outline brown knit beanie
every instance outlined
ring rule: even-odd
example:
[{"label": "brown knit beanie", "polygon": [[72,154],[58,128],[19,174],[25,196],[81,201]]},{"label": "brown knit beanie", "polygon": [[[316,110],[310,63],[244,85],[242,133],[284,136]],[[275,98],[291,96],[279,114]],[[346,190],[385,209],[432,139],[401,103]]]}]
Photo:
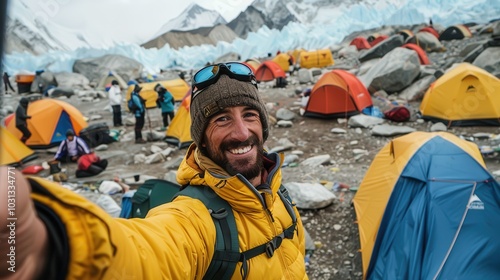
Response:
[{"label": "brown knit beanie", "polygon": [[242,106],[248,106],[258,111],[262,125],[264,142],[268,136],[268,114],[264,104],[259,95],[258,89],[253,84],[233,79],[224,74],[219,77],[217,82],[204,89],[191,101],[190,112],[192,122],[191,129],[191,137],[199,148],[202,142],[205,130],[211,117],[212,116],[227,107]]}]

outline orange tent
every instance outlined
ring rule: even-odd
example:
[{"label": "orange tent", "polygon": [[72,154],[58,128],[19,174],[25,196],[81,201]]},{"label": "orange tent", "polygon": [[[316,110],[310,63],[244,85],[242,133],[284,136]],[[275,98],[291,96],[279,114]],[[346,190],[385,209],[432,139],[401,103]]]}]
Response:
[{"label": "orange tent", "polygon": [[[72,129],[77,136],[83,128],[89,126],[81,112],[70,104],[60,100],[47,98],[32,102],[28,107],[27,114],[33,118],[27,120],[27,124],[32,136],[27,140],[26,145],[33,148],[44,148],[56,146],[66,138],[65,134],[68,129]],[[20,139],[23,134],[16,128],[15,117],[11,117],[6,120],[6,127],[14,136]]]},{"label": "orange tent", "polygon": [[17,164],[22,163],[28,161],[37,157],[32,150],[23,143],[11,133],[4,127],[0,125],[0,165],[6,165]]},{"label": "orange tent", "polygon": [[256,78],[258,82],[262,82],[271,81],[279,77],[286,78],[286,75],[282,68],[275,62],[271,60],[267,60],[260,64],[255,73]]},{"label": "orange tent", "polygon": [[351,41],[350,45],[352,45],[356,46],[357,50],[367,49],[371,48],[371,46],[369,42],[368,42],[366,38],[362,37],[356,37]]},{"label": "orange tent", "polygon": [[408,43],[404,45],[401,47],[407,48],[413,50],[418,53],[420,64],[423,65],[429,65],[430,63],[430,62],[426,53],[421,47],[415,44],[411,43]]},{"label": "orange tent", "polygon": [[371,97],[368,91],[361,81],[353,74],[344,70],[337,69],[326,73],[317,81],[312,90],[307,104],[305,110],[304,116],[313,117],[329,118],[346,117],[361,113],[362,110],[373,105]]}]

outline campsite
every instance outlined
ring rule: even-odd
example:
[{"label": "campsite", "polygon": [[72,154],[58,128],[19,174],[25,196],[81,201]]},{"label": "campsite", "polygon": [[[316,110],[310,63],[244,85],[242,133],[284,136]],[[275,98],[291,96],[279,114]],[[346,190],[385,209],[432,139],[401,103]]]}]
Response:
[{"label": "campsite", "polygon": [[[394,253],[379,235],[375,241],[377,229],[369,219],[380,223],[384,215],[384,231],[397,230],[398,220],[385,218],[384,210],[386,206],[396,213],[405,211],[390,196],[393,187],[408,205],[416,197],[422,199],[423,194],[415,193],[405,196],[405,185],[415,186],[427,180],[424,170],[432,170],[432,175],[452,180],[471,181],[469,174],[478,175],[473,179],[483,182],[476,187],[494,186],[489,193],[481,191],[478,195],[485,204],[499,203],[482,198],[486,195],[499,197],[500,187],[489,176],[500,180],[500,149],[500,127],[497,123],[500,119],[499,47],[490,47],[482,50],[487,57],[497,57],[487,64],[488,71],[470,63],[482,57],[473,50],[490,42],[497,43],[490,32],[480,33],[482,25],[459,38],[444,37],[442,41],[429,32],[415,32],[426,25],[413,27],[414,31],[396,32],[396,27],[360,32],[347,37],[344,43],[323,54],[319,51],[309,54],[301,51],[300,70],[285,74],[287,85],[277,87],[276,79],[284,76],[288,59],[277,58],[254,66],[260,91],[269,111],[272,125],[265,148],[270,151],[284,152],[287,166],[283,168],[283,183],[313,183],[322,185],[335,197],[327,206],[301,209],[302,220],[313,242],[307,270],[310,279],[361,279],[368,269],[383,279],[392,279],[390,275],[382,275],[385,263],[370,262],[371,255],[407,258],[403,249]],[[175,95],[177,106],[176,116],[167,131],[161,131],[161,114],[151,100],[143,133],[150,133],[151,141],[145,144],[133,144],[133,116],[122,105],[125,127],[112,128],[112,116],[104,90],[90,89],[74,90],[74,94],[44,97],[39,94],[3,95],[3,106],[15,109],[21,96],[31,96],[33,108],[51,116],[40,118],[42,125],[54,124],[46,137],[39,132],[28,144],[38,156],[20,166],[41,165],[54,156],[54,142],[69,125],[79,132],[89,125],[107,124],[119,141],[95,146],[97,154],[109,161],[108,167],[102,174],[82,180],[74,177],[75,164],[62,164],[69,177],[68,187],[80,191],[96,189],[97,183],[119,176],[134,188],[151,178],[175,180],[175,171],[189,144],[189,134],[185,128],[190,126],[188,86],[184,81],[175,79],[165,87],[180,88]],[[402,104],[410,114],[402,121],[384,119],[380,114]],[[470,184],[462,183],[459,197],[447,203],[448,210],[460,202],[467,202]],[[392,236],[401,244],[411,243],[412,249],[423,240],[415,234],[409,242],[404,233]],[[410,38],[419,37],[420,51],[412,50],[415,46],[396,48],[403,45],[404,32]],[[448,192],[439,194],[442,200],[430,202],[434,208],[453,192],[445,182],[433,182],[432,187],[444,185]],[[153,98],[155,82],[144,82],[145,98]],[[426,269],[435,271],[442,259],[426,259]],[[449,258],[455,268],[478,264],[462,262],[452,254]],[[442,98],[447,92],[476,93],[477,97],[461,96]],[[356,38],[384,32],[390,35],[365,41]],[[311,88],[308,106],[302,106],[302,94]],[[410,208],[418,219],[431,220],[416,209]],[[457,207],[453,222],[459,221],[464,210]],[[23,148],[21,158],[33,158],[33,153]],[[454,232],[446,232],[447,236],[436,236],[447,243]],[[131,94],[124,78],[123,96]],[[476,248],[460,248],[472,254],[479,254]],[[453,273],[450,267],[444,266],[441,273]],[[436,100],[431,100],[430,90],[436,90]],[[50,178],[47,169],[37,175]],[[476,260],[492,258],[486,252]],[[116,194],[112,197],[120,204],[121,194]],[[6,117],[3,121],[8,129],[12,125]],[[39,103],[53,102],[38,110]],[[499,244],[495,243],[491,252],[498,252]],[[442,245],[439,252],[446,254],[447,247]],[[420,161],[409,161],[415,153]],[[80,113],[86,118],[85,124],[81,123]],[[440,170],[455,170],[443,175]],[[360,205],[373,200],[375,205]],[[307,64],[315,56],[316,64]],[[498,214],[487,218],[498,220]],[[450,31],[440,36],[457,34]],[[405,182],[398,181],[400,175],[405,178]],[[465,269],[455,273],[471,273]],[[461,100],[456,105],[449,100]],[[393,158],[396,154],[401,156],[398,161]],[[485,231],[494,230],[491,224]],[[363,210],[371,214],[363,217]],[[478,226],[470,222],[467,227]],[[339,102],[330,103],[333,97]],[[95,77],[96,83],[103,78]],[[497,33],[500,38],[500,23]],[[35,115],[32,121],[39,121]],[[404,169],[408,165],[416,167]]]}]

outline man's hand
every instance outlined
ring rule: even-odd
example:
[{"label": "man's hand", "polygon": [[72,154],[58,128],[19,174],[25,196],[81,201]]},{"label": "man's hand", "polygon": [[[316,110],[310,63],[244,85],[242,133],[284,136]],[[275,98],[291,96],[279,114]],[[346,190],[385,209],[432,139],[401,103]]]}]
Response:
[{"label": "man's hand", "polygon": [[77,162],[78,157],[76,156],[72,156],[71,159],[71,161],[75,162],[76,160]]},{"label": "man's hand", "polygon": [[20,171],[12,167],[0,166],[0,279],[35,279],[43,270],[47,256],[45,254],[48,242],[47,231],[42,221],[38,218],[32,201],[30,197],[30,186],[27,180],[23,176]]}]

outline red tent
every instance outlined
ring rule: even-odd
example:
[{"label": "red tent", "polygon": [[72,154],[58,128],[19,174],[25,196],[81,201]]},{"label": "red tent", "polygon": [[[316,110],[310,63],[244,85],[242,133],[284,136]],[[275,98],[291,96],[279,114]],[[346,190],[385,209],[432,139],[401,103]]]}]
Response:
[{"label": "red tent", "polygon": [[369,43],[372,47],[376,45],[384,40],[388,38],[388,36],[386,35],[379,35],[369,42]]},{"label": "red tent", "polygon": [[402,47],[406,48],[411,49],[417,52],[418,56],[419,56],[420,64],[425,65],[429,65],[430,63],[430,62],[426,53],[421,47],[415,44],[411,43],[408,43],[402,46]]},{"label": "red tent", "polygon": [[304,116],[315,117],[329,118],[346,117],[358,114],[364,109],[373,105],[370,94],[361,81],[353,74],[344,70],[337,69],[326,73],[319,79],[312,89],[305,111]]},{"label": "red tent", "polygon": [[267,60],[260,64],[256,71],[255,70],[255,75],[258,82],[262,82],[271,81],[279,77],[286,78],[286,75],[282,68],[275,62],[270,60]]},{"label": "red tent", "polygon": [[428,32],[432,34],[437,38],[439,39],[440,35],[439,34],[434,28],[429,26],[430,27],[425,27],[419,30],[419,32]]},{"label": "red tent", "polygon": [[351,41],[350,45],[355,45],[358,50],[367,49],[371,48],[371,46],[369,42],[368,42],[366,38],[362,37],[356,37]]}]

